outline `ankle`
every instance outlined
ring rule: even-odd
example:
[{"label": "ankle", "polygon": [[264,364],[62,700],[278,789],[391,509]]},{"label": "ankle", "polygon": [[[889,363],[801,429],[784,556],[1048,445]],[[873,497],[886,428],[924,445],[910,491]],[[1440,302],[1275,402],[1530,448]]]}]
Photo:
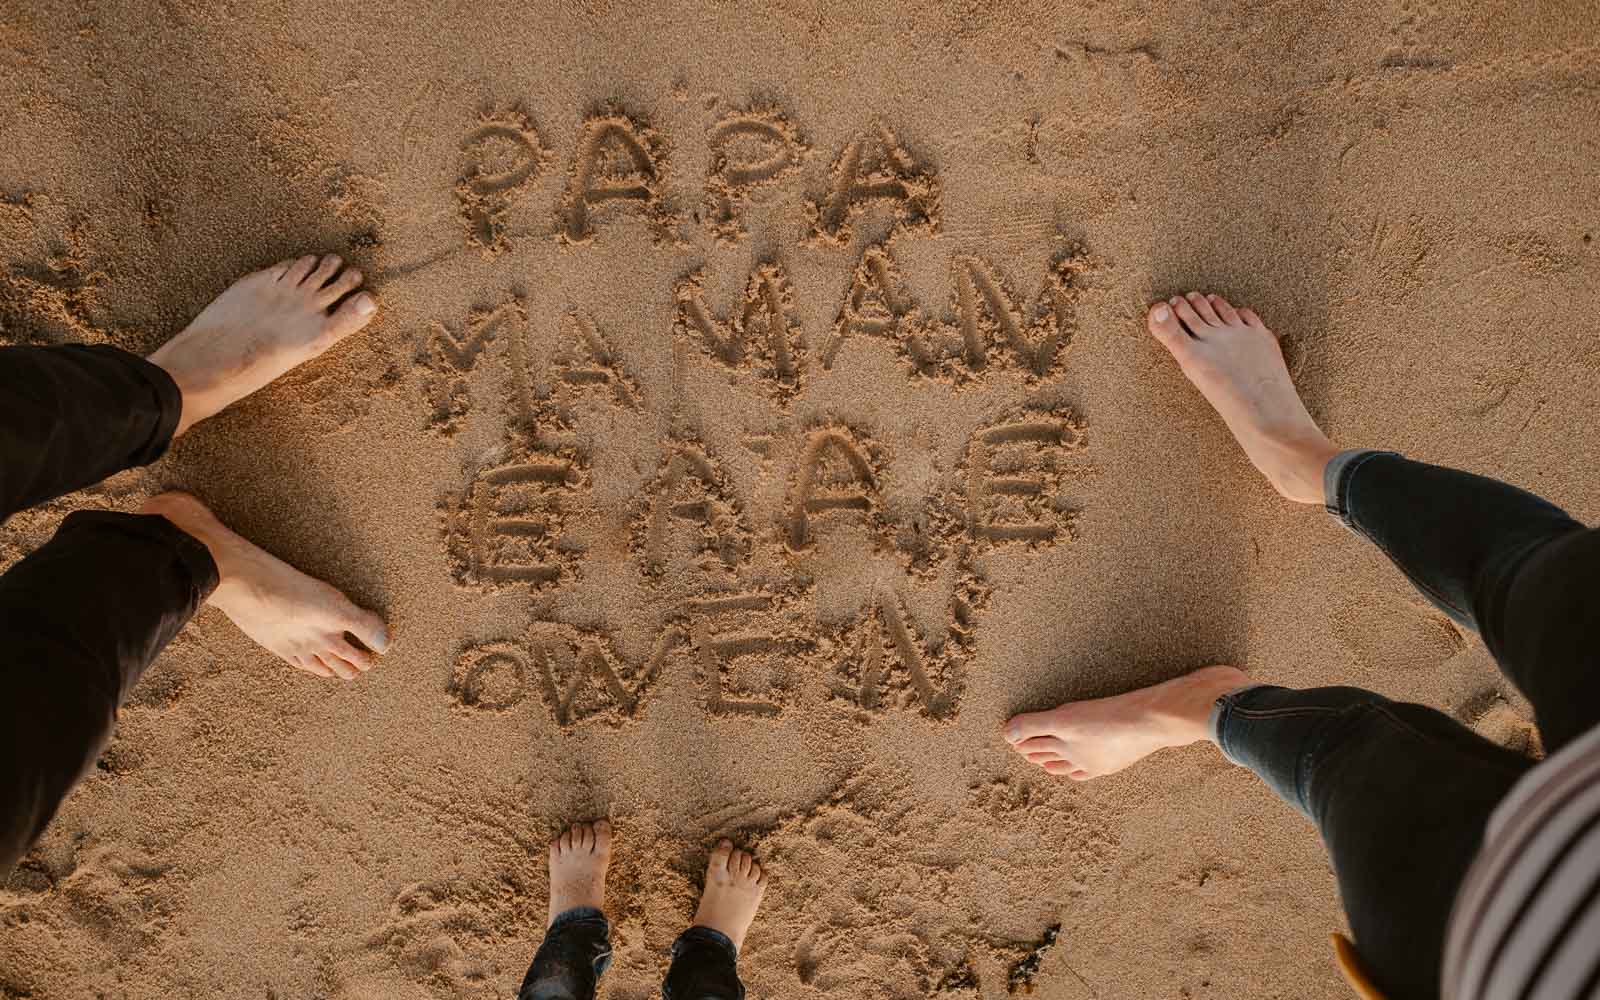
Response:
[{"label": "ankle", "polygon": [[234,560],[235,547],[229,544],[236,538],[195,496],[179,491],[171,491],[148,498],[140,509],[140,513],[162,516],[178,528],[204,545],[217,567],[219,575],[218,591],[224,590],[234,575],[230,570]]},{"label": "ankle", "polygon": [[1218,699],[1251,684],[1247,674],[1232,666],[1219,665],[1202,668],[1168,682],[1163,687],[1157,709],[1167,724],[1172,745],[1187,745],[1212,739],[1210,724],[1211,713]]},{"label": "ankle", "polygon": [[1272,467],[1264,470],[1273,486],[1285,499],[1302,504],[1325,504],[1324,474],[1328,464],[1339,453],[1339,449],[1320,433],[1314,437],[1273,444]]}]

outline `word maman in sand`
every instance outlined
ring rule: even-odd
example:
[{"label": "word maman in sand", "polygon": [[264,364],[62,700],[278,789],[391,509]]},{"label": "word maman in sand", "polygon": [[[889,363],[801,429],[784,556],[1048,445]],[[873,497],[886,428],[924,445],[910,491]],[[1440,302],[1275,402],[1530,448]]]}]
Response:
[{"label": "word maman in sand", "polygon": [[[646,220],[658,241],[681,246],[685,213],[668,192],[669,144],[646,120],[613,107],[588,117],[580,128],[564,194],[557,208],[553,235],[565,245],[588,243],[598,217],[624,210]],[[813,240],[843,247],[852,237],[852,219],[869,204],[886,204],[893,209],[897,231],[937,228],[940,190],[936,177],[904,149],[892,131],[881,125],[846,142],[834,161],[826,191],[806,205]],[[704,207],[688,213],[721,240],[733,242],[745,234],[741,216],[759,190],[791,180],[799,173],[812,150],[802,135],[776,108],[754,107],[727,113],[715,123],[706,136],[712,163],[704,184]],[[455,188],[469,240],[492,256],[510,247],[507,211],[546,170],[553,154],[525,111],[516,108],[482,114],[461,144],[461,168]]]},{"label": "word maman in sand", "polygon": [[[794,295],[781,261],[759,262],[747,276],[743,296],[722,313],[708,301],[705,272],[695,271],[676,282],[671,336],[726,373],[731,382],[753,388],[784,410],[805,390],[810,369],[833,370],[857,340],[887,341],[912,378],[960,391],[998,373],[1012,373],[1034,386],[1060,375],[1077,326],[1077,309],[1089,260],[1080,247],[1069,247],[1051,259],[1043,288],[1032,307],[1023,307],[1002,273],[978,257],[962,257],[953,262],[954,291],[946,313],[925,309],[905,287],[888,247],[876,244],[865,249],[844,289],[840,307],[813,360],[808,337],[794,314]],[[608,336],[589,315],[574,309],[559,318],[561,346],[555,358],[535,357],[528,306],[524,295],[508,292],[496,305],[472,310],[464,324],[435,323],[418,346],[424,393],[431,408],[427,424],[435,433],[453,435],[472,405],[469,377],[486,355],[510,367],[514,406],[524,419],[532,419],[548,404],[550,393],[537,384],[552,365],[561,392],[593,387],[613,394],[618,405],[639,410],[645,398]]]}]

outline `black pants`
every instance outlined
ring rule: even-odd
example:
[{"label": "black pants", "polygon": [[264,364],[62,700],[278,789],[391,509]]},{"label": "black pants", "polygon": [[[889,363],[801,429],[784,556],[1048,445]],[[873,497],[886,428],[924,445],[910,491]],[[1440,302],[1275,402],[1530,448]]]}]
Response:
[{"label": "black pants", "polygon": [[[80,510],[67,517],[53,539],[0,576],[0,636],[3,640],[4,697],[0,704],[0,883],[42,832],[66,795],[109,742],[119,705],[151,662],[190,618],[217,584],[217,569],[205,546],[161,517]],[[172,379],[159,367],[111,346],[0,347],[0,522],[19,510],[96,483],[115,472],[156,461],[168,448],[180,416],[181,396]]]},{"label": "black pants", "polygon": [[[609,924],[600,910],[580,906],[557,916],[536,954],[519,991],[518,1000],[593,1000],[599,979],[610,963]],[[672,962],[661,990],[665,1000],[743,1000],[745,993],[736,971],[737,952],[731,940],[719,932],[705,927],[691,927],[678,937],[672,948]]]},{"label": "black pants", "polygon": [[[1490,742],[1439,711],[1347,687],[1295,690],[1260,685],[1220,698],[1211,718],[1218,744],[1231,759],[1251,769],[1317,825],[1331,856],[1352,932],[1369,972],[1391,1000],[1439,997],[1444,938],[1452,904],[1496,805],[1534,762]],[[1552,754],[1600,722],[1600,531],[1585,528],[1545,500],[1493,480],[1380,452],[1349,452],[1330,463],[1327,487],[1328,510],[1384,551],[1428,599],[1459,623],[1477,630],[1503,671],[1530,699],[1546,749]]]}]

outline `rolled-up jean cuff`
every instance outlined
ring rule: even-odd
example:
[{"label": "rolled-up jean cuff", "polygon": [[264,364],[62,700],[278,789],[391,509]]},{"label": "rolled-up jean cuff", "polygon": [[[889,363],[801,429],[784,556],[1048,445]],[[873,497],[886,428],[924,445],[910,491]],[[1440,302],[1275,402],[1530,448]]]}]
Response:
[{"label": "rolled-up jean cuff", "polygon": [[1346,527],[1355,528],[1349,515],[1348,496],[1349,485],[1358,468],[1371,458],[1383,455],[1401,457],[1397,452],[1366,449],[1353,449],[1340,452],[1328,462],[1324,470],[1323,479],[1325,508],[1328,513],[1338,518]]},{"label": "rolled-up jean cuff", "polygon": [[565,925],[579,921],[598,920],[604,928],[607,936],[609,936],[609,924],[601,910],[597,908],[588,906],[577,906],[564,911],[558,915],[551,923],[547,933],[553,933]]},{"label": "rolled-up jean cuff", "polygon": [[213,557],[203,543],[162,516],[137,514],[98,510],[83,510],[70,513],[63,521],[60,533],[94,527],[153,539],[169,547],[187,571],[193,588],[202,602],[215,590],[219,582],[219,572]]},{"label": "rolled-up jean cuff", "polygon": [[1231,708],[1238,697],[1256,689],[1271,686],[1259,683],[1246,686],[1221,696],[1213,703],[1208,717],[1207,728],[1210,737],[1227,759],[1236,764],[1241,763],[1230,755],[1222,739],[1221,728],[1227,710]]},{"label": "rolled-up jean cuff", "polygon": [[107,352],[116,352],[149,386],[158,410],[158,420],[150,439],[132,460],[133,464],[140,466],[151,464],[163,456],[171,443],[182,416],[182,393],[172,376],[164,369],[146,359],[120,349],[97,344]]},{"label": "rolled-up jean cuff", "polygon": [[730,961],[737,961],[738,950],[728,936],[712,928],[696,925],[685,930],[675,941],[670,952],[675,958],[683,948],[698,944],[704,944],[718,947],[725,951]]}]

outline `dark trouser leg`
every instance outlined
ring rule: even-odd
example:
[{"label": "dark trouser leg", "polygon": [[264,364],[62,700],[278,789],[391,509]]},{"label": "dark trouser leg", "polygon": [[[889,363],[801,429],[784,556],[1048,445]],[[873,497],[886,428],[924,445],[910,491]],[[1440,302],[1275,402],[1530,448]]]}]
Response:
[{"label": "dark trouser leg", "polygon": [[1600,640],[1600,531],[1586,529],[1559,509],[1530,493],[1481,476],[1411,461],[1389,452],[1346,452],[1330,463],[1327,473],[1327,507],[1355,531],[1377,544],[1427,597],[1458,622],[1479,632],[1502,669],[1532,702],[1545,744],[1552,753],[1600,721],[1600,670],[1595,669],[1594,651]]},{"label": "dark trouser leg", "polygon": [[54,815],[58,805],[108,742],[119,704],[159,652],[194,614],[217,583],[217,569],[205,546],[161,517],[87,511],[70,514],[52,540],[0,576],[0,634],[4,639],[5,698],[0,700],[0,851],[0,879],[7,875]]},{"label": "dark trouser leg", "polygon": [[[62,799],[104,748],[123,697],[162,648],[194,613],[216,583],[216,567],[203,545],[162,518],[99,512],[80,512],[69,516],[51,541],[0,577],[0,627],[6,695],[0,702],[0,875],[3,879],[52,818]],[[167,448],[181,412],[179,389],[160,368],[113,347],[0,348],[0,519],[26,506],[86,486],[120,470],[155,460]]]},{"label": "dark trouser leg", "polygon": [[745,992],[736,969],[737,951],[728,936],[709,928],[696,926],[688,929],[675,941],[672,950],[673,959],[662,989],[664,1000],[743,1000]]},{"label": "dark trouser leg", "polygon": [[1391,1000],[1438,997],[1445,931],[1454,897],[1477,851],[1491,811],[1533,762],[1483,739],[1440,712],[1419,705],[1396,703],[1365,690],[1341,687],[1298,690],[1259,685],[1222,697],[1213,712],[1213,733],[1227,757],[1249,768],[1317,825],[1330,855],[1351,927],[1369,972]]},{"label": "dark trouser leg", "polygon": [[166,450],[181,416],[181,394],[172,379],[157,366],[115,347],[78,345],[58,347],[0,347],[0,521],[29,506],[93,484],[117,472],[156,461]]},{"label": "dark trouser leg", "polygon": [[610,963],[609,924],[600,910],[588,907],[576,907],[557,916],[536,954],[519,991],[518,1000],[591,1000],[595,996],[598,980]]}]

